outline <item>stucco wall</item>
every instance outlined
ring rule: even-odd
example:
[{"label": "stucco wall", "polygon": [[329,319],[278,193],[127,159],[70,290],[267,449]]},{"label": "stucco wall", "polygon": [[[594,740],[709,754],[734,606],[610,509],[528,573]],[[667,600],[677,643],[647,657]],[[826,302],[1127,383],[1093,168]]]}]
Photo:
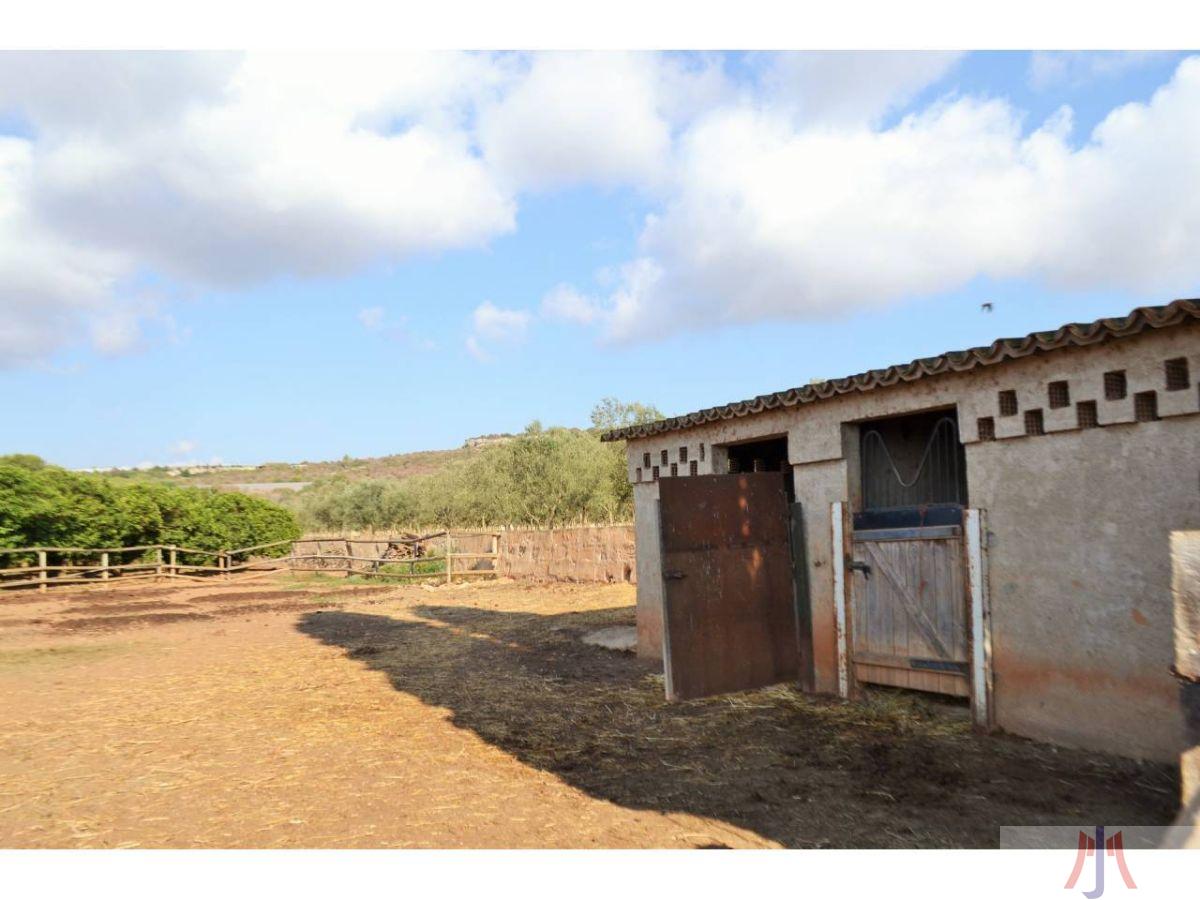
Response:
[{"label": "stucco wall", "polygon": [[[829,503],[840,499],[854,504],[853,446],[846,423],[936,408],[956,408],[967,459],[969,504],[987,511],[996,715],[999,726],[1032,737],[1165,759],[1180,751],[1181,723],[1174,683],[1167,670],[1171,660],[1169,532],[1200,528],[1200,325],[1186,325],[1093,347],[1067,349],[965,373],[951,374],[628,442],[629,475],[634,482],[648,452],[663,476],[662,449],[673,463],[684,445],[691,460],[706,446],[699,473],[711,473],[722,444],[786,434],[798,499],[804,506],[814,627],[814,652],[817,690],[832,691],[837,683]],[[661,578],[655,550],[639,561],[639,633],[661,633]],[[1187,356],[1192,384],[1185,391],[1164,390],[1163,360]],[[1161,421],[1135,422],[1134,394],[1155,390]],[[1104,372],[1125,370],[1128,396],[1120,400],[1105,400]],[[1066,379],[1072,404],[1064,409],[1049,409],[1047,384]],[[1077,402],[1096,401],[1100,428],[1078,428]],[[996,396],[1001,389],[1017,391],[1018,415],[1000,416]],[[1025,435],[1024,411],[1042,409],[1046,435]],[[638,503],[639,554],[657,536],[640,520],[648,504]],[[981,415],[994,418],[996,441],[980,441],[976,422]]]},{"label": "stucco wall", "polygon": [[1172,589],[1175,624],[1175,668],[1179,678],[1180,705],[1184,720],[1184,748],[1180,759],[1183,817],[1181,822],[1190,826],[1191,837],[1190,846],[1200,848],[1200,531],[1178,531],[1171,535]]},{"label": "stucco wall", "polygon": [[588,526],[542,530],[509,530],[502,533],[499,542],[498,572],[503,576],[524,579],[578,582],[616,582],[636,580],[634,530],[632,525]]}]

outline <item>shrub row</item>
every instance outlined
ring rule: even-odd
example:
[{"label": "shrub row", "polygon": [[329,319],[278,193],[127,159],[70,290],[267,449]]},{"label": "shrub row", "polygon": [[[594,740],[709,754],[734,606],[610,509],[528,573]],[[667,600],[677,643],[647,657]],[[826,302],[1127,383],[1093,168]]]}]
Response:
[{"label": "shrub row", "polygon": [[267,500],[236,493],[126,481],[97,475],[75,473],[47,465],[35,456],[0,457],[0,547],[69,546],[89,548],[168,544],[211,550],[232,549],[299,537],[300,529],[293,513]]}]

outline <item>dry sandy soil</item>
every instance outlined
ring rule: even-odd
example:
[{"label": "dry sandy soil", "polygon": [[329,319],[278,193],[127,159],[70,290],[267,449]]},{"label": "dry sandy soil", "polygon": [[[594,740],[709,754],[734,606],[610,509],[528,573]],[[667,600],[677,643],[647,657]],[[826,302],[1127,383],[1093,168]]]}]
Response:
[{"label": "dry sandy soil", "polygon": [[787,686],[677,705],[663,701],[661,675],[630,655],[586,645],[579,638],[591,629],[634,622],[633,591],[629,586],[534,586],[503,582],[451,587],[356,588],[333,579],[271,584],[0,596],[0,847],[921,847],[994,846],[1000,825],[1095,821],[1158,824],[1171,820],[1179,790],[1172,769],[970,732],[963,708],[918,695],[875,693],[859,704],[805,697]]}]

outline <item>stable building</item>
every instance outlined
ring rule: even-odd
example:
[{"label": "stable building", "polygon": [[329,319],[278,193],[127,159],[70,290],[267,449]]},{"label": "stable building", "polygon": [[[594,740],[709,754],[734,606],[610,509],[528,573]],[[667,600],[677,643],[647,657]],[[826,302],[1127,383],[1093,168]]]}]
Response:
[{"label": "stable building", "polygon": [[794,680],[805,689],[853,697],[862,685],[884,685],[968,697],[976,724],[1045,740],[1142,757],[1174,759],[1182,747],[1182,722],[1173,665],[1170,534],[1200,527],[1200,302],[1183,300],[1106,319],[801,387],[609,433],[605,440],[625,440],[635,503],[638,653],[663,659],[668,695],[677,700]]}]

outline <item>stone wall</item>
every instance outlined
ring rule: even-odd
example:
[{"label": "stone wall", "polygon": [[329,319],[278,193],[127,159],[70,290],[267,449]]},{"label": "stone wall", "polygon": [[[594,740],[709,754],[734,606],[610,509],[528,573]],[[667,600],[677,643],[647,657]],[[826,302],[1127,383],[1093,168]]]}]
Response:
[{"label": "stone wall", "polygon": [[636,582],[634,525],[611,525],[607,526],[585,526],[544,530],[505,530],[500,537],[499,575],[506,577],[544,581],[591,582]]}]

